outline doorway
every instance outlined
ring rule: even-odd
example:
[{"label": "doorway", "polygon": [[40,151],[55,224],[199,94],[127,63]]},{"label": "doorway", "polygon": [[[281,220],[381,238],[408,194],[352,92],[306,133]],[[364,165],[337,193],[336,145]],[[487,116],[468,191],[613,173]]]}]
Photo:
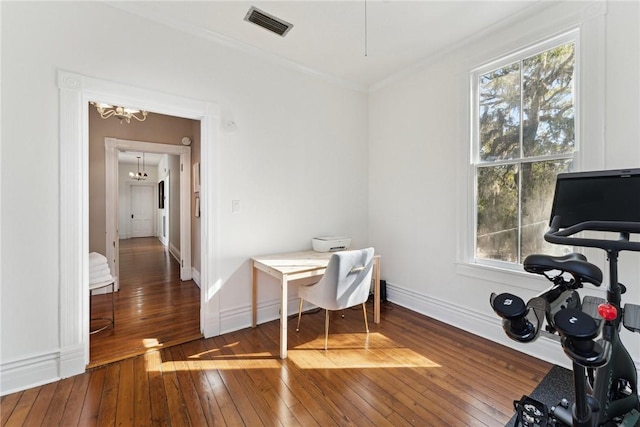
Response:
[{"label": "doorway", "polygon": [[[119,254],[120,226],[125,215],[119,215],[119,167],[118,158],[121,151],[168,155],[167,158],[174,158],[176,161],[167,161],[167,167],[163,167],[160,176],[156,175],[156,181],[162,178],[173,170],[174,191],[172,209],[173,222],[177,226],[171,227],[176,238],[174,244],[168,235],[169,248],[177,257],[180,264],[180,279],[184,281],[192,280],[191,233],[191,148],[187,146],[170,145],[150,142],[128,140],[106,137],[104,141],[105,153],[105,207],[106,235],[105,250],[109,265],[114,276],[119,277]],[[164,193],[169,190],[165,186]]]},{"label": "doorway", "polygon": [[64,208],[64,214],[60,214],[60,270],[59,274],[60,292],[60,352],[56,358],[59,376],[65,378],[85,372],[89,359],[89,312],[88,267],[89,195],[87,185],[89,162],[87,155],[89,145],[88,116],[88,102],[93,101],[115,104],[135,105],[146,110],[200,121],[202,182],[200,202],[202,211],[200,253],[202,261],[199,274],[201,286],[201,327],[206,338],[220,334],[220,291],[223,281],[219,264],[221,259],[219,225],[215,218],[221,204],[220,195],[216,190],[221,178],[218,169],[214,166],[218,163],[219,141],[217,130],[220,119],[220,106],[208,101],[169,95],[164,91],[144,89],[58,69],[57,78],[60,101],[60,206]]},{"label": "doorway", "polygon": [[[191,266],[190,147],[108,138],[104,138],[105,164],[106,252],[113,274],[117,279],[117,291],[114,296],[116,321],[113,330],[90,336],[89,367],[94,367],[163,347],[181,343],[202,337],[200,318],[200,289],[191,279]],[[147,158],[144,178],[129,170],[133,165],[126,159],[132,156]],[[103,308],[101,296],[93,296],[91,317],[99,317]],[[158,224],[170,218],[175,223],[171,227],[167,221],[161,230]],[[175,178],[173,190],[168,178],[172,170]],[[165,245],[159,239],[166,235]],[[169,218],[164,214],[172,212]]]}]

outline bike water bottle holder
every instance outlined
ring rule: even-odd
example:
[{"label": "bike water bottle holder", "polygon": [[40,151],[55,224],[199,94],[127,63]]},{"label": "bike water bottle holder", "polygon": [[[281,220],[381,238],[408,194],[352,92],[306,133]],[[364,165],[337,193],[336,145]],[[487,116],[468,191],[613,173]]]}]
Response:
[{"label": "bike water bottle holder", "polygon": [[596,368],[605,365],[609,359],[611,348],[610,344],[604,340],[594,341],[600,332],[600,322],[596,322],[594,318],[580,310],[574,309],[565,309],[558,312],[554,317],[554,321],[557,329],[562,338],[561,341],[563,349],[569,358],[578,364],[585,367]]}]

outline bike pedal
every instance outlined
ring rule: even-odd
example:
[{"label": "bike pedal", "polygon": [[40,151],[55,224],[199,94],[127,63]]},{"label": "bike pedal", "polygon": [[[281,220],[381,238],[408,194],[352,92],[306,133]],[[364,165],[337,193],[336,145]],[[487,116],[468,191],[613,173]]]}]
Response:
[{"label": "bike pedal", "polygon": [[518,401],[514,401],[514,408],[517,414],[515,426],[532,427],[545,427],[550,426],[549,421],[549,414],[547,406],[545,404],[525,395]]}]

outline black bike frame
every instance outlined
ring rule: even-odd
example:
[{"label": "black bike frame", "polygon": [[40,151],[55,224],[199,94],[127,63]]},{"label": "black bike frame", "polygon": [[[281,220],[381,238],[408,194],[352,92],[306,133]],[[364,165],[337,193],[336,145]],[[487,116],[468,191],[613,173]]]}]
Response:
[{"label": "black bike frame", "polygon": [[[605,322],[602,333],[604,339],[612,345],[611,358],[606,365],[596,369],[593,390],[589,391],[587,386],[585,368],[574,362],[574,387],[576,396],[576,406],[573,415],[573,427],[594,427],[614,418],[625,414],[635,408],[639,409],[637,389],[637,372],[633,360],[619,338],[619,333],[622,321],[622,313],[621,300],[622,288],[619,283],[617,266],[619,252],[623,250],[640,251],[640,242],[630,242],[629,237],[630,233],[640,233],[640,223],[630,222],[617,222],[589,221],[559,230],[560,218],[556,216],[553,219],[549,230],[544,237],[548,242],[566,245],[601,248],[606,251],[609,264],[609,281],[607,291],[607,302],[616,307],[618,315],[614,320]],[[632,394],[624,398],[612,400],[610,395],[612,388],[617,386],[617,380],[623,377],[632,383]],[[620,240],[611,240],[573,237],[581,231],[593,231],[620,232]]]}]

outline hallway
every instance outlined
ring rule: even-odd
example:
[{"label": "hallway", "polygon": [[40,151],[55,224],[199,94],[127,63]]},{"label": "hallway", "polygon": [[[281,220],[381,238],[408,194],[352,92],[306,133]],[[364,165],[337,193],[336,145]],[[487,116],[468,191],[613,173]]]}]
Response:
[{"label": "hallway", "polygon": [[[158,349],[190,341],[202,337],[200,330],[200,290],[192,280],[181,282],[179,276],[179,264],[169,253],[156,237],[120,240],[120,289],[115,296],[115,327],[90,336],[90,362],[88,367],[94,367],[142,354],[150,350]],[[92,296],[92,317],[110,317],[110,294]]]}]

